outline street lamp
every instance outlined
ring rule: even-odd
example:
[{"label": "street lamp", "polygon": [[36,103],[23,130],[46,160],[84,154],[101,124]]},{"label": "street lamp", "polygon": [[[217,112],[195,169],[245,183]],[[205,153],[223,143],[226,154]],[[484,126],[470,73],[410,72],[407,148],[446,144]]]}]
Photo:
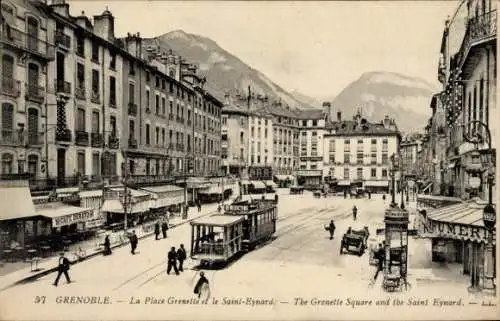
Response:
[{"label": "street lamp", "polygon": [[396,205],[395,194],[395,173],[397,169],[398,165],[398,161],[397,156],[396,154],[392,154],[390,158],[391,162],[391,166],[390,170],[391,174],[391,192],[392,190],[391,197],[391,202],[390,206],[393,207],[397,206]]}]

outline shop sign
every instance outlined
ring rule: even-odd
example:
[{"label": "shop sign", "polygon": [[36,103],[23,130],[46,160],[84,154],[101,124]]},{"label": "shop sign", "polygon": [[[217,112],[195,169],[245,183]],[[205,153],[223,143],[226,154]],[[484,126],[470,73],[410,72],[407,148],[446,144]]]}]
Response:
[{"label": "shop sign", "polygon": [[322,171],[320,170],[297,170],[296,172],[296,176],[322,176]]},{"label": "shop sign", "polygon": [[104,219],[97,219],[93,220],[87,221],[85,223],[85,228],[89,229],[92,228],[98,227],[104,225],[105,221]]},{"label": "shop sign", "polygon": [[453,239],[466,240],[486,241],[488,236],[488,231],[484,227],[458,224],[447,222],[436,221],[429,219],[423,224],[422,236],[427,237],[441,237]]},{"label": "shop sign", "polygon": [[71,225],[72,224],[89,220],[89,219],[93,218],[94,214],[93,211],[85,211],[83,212],[75,213],[55,218],[53,218],[52,223],[52,227],[55,228],[63,226]]}]

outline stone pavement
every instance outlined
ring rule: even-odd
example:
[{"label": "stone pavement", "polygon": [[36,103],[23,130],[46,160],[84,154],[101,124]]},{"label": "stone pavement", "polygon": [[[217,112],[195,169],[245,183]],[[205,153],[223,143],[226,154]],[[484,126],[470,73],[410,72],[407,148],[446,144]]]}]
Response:
[{"label": "stone pavement", "polygon": [[[75,244],[68,248],[66,252],[66,257],[74,264],[91,258],[98,255],[102,255],[103,248],[99,245],[103,243],[106,234],[110,235],[111,248],[117,248],[128,244],[128,238],[124,237],[124,231],[113,232],[109,231],[102,234],[96,238]],[[23,267],[10,273],[1,276],[0,281],[0,291],[16,284],[33,280],[56,271],[57,267],[56,255],[51,257],[43,258],[36,264],[32,264],[29,262],[24,263]],[[188,219],[183,219],[178,215],[171,217],[169,223],[171,229],[177,226],[188,223],[193,220],[205,215],[215,214],[217,211],[218,204],[204,204],[200,213],[196,208],[190,207],[188,213]],[[144,230],[140,225],[134,229],[140,240],[153,235],[154,230],[150,229]],[[232,198],[225,202],[231,202]]]}]

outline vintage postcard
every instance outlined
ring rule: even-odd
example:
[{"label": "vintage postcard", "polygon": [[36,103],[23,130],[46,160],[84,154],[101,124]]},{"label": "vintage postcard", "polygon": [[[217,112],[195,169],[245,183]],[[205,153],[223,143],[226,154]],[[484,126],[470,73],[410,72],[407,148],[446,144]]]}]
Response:
[{"label": "vintage postcard", "polygon": [[1,0],[0,175],[0,320],[394,320],[495,319],[500,317],[497,292],[497,199],[496,144],[498,139],[497,86],[497,0],[397,1],[187,1]]}]

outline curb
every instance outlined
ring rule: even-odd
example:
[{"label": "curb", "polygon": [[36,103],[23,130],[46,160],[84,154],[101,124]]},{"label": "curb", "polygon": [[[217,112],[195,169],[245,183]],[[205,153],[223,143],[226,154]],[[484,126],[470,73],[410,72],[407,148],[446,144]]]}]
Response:
[{"label": "curb", "polygon": [[[17,285],[26,283],[31,282],[41,277],[45,276],[49,274],[57,271],[57,266],[52,268],[48,269],[33,274],[14,282],[13,284],[6,286],[0,289],[1,292],[9,288]],[[69,262],[74,265],[92,258],[98,255],[102,255],[102,250],[100,250],[89,254],[82,258]],[[176,224],[172,224],[169,229],[172,229],[190,222],[194,220],[204,216],[213,214],[217,212],[216,210],[199,216],[195,218],[187,219]],[[143,239],[148,237],[154,235],[154,232],[148,232],[137,238],[139,239]],[[122,247],[128,244],[128,240],[126,242],[112,246],[110,247],[113,249],[117,248]]]}]

